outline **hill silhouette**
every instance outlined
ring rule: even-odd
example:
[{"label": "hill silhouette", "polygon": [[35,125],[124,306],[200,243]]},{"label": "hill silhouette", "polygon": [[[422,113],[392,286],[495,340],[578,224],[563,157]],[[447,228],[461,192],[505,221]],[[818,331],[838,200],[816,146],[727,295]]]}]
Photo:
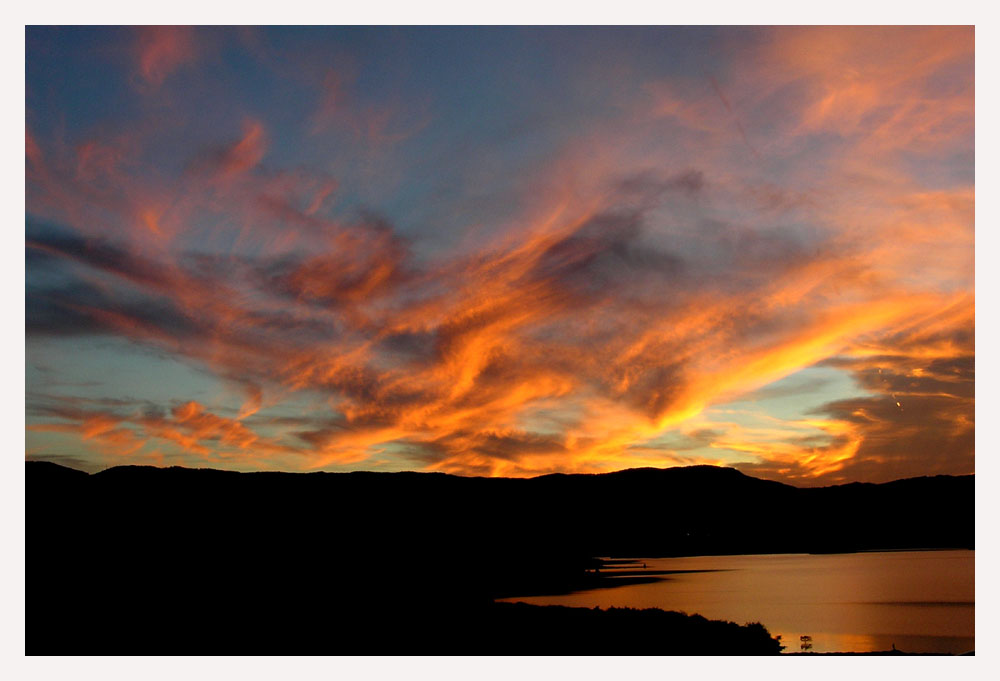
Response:
[{"label": "hill silhouette", "polygon": [[[549,475],[531,479],[467,478],[435,473],[240,473],[212,470],[123,466],[90,475],[45,462],[26,462],[26,617],[28,654],[377,654],[692,653],[696,618],[669,620],[637,611],[605,612],[563,608],[553,610],[493,603],[493,598],[564,591],[593,585],[595,556],[660,556],[766,552],[813,552],[916,548],[973,548],[974,539],[974,476],[940,477],[807,489],[752,478],[732,469],[705,466],[665,469],[638,469],[599,475]],[[776,652],[753,628],[702,630],[708,652]],[[517,632],[546,632],[545,645]],[[613,634],[648,626],[646,636]]]}]

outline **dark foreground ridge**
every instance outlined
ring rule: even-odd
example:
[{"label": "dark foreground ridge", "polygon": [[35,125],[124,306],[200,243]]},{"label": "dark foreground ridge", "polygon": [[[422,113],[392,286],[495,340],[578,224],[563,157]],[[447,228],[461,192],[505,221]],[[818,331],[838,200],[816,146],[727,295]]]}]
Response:
[{"label": "dark foreground ridge", "polygon": [[705,466],[667,469],[638,469],[603,475],[553,475],[530,479],[465,478],[433,473],[242,473],[178,468],[118,467],[90,475],[49,463],[26,463],[26,654],[742,654],[778,652],[764,627],[744,627],[659,611],[570,609],[494,603],[493,598],[559,592],[594,586],[594,556],[661,556],[736,553],[825,552],[919,548],[974,548],[974,476],[939,477],[805,489],[748,477],[735,470]]}]

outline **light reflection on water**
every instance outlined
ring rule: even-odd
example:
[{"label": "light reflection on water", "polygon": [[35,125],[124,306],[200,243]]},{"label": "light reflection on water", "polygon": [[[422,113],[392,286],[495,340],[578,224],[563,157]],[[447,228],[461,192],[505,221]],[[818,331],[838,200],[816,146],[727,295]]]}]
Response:
[{"label": "light reflection on water", "polygon": [[801,636],[811,636],[811,652],[860,652],[896,649],[908,652],[960,653],[974,650],[975,598],[974,551],[909,551],[821,555],[792,554],[669,558],[641,558],[638,566],[627,566],[631,572],[645,563],[647,570],[709,570],[713,571],[669,575],[662,581],[578,592],[574,594],[506,599],[530,603],[590,607],[655,607],[741,623],[759,621],[774,635],[781,635],[787,652],[801,652]]}]

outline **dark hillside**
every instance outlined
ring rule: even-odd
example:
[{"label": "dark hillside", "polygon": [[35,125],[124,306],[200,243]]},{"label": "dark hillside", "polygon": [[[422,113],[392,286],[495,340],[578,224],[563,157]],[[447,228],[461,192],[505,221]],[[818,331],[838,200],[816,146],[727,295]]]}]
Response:
[{"label": "dark hillside", "polygon": [[28,653],[405,653],[524,652],[526,643],[507,649],[456,648],[456,643],[500,621],[490,607],[493,597],[565,590],[579,584],[595,555],[653,556],[722,553],[827,551],[897,548],[972,548],[974,532],[974,476],[923,478],[886,484],[800,489],[713,467],[632,470],[602,475],[554,475],[531,479],[489,479],[418,473],[241,473],[177,468],[117,467],[90,476],[49,463],[26,463],[26,600]]}]

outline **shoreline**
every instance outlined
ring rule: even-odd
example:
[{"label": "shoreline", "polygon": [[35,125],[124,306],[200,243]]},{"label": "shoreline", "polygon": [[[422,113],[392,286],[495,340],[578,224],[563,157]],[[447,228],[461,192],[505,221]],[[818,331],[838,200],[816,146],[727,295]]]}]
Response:
[{"label": "shoreline", "polygon": [[[730,554],[709,554],[701,556],[638,557],[605,557],[592,559],[591,567],[586,570],[585,578],[557,589],[535,589],[531,592],[497,598],[495,602],[522,603],[526,605],[605,608],[614,607],[649,607],[663,610],[705,615],[694,606],[658,605],[656,599],[625,599],[619,603],[613,598],[595,596],[590,604],[585,596],[582,600],[562,599],[546,602],[545,597],[558,597],[635,585],[669,581],[673,575],[694,574],[716,572],[730,572],[731,568],[683,569],[673,570],[661,568],[663,561],[673,558],[728,558],[744,556],[758,558],[791,556],[821,559],[825,556],[846,555],[947,553],[954,552],[961,555],[976,549],[937,547],[929,549],[921,547],[889,550],[870,550],[846,552],[842,554],[810,553]],[[928,634],[927,638],[957,639],[953,644],[926,643],[896,639],[896,645],[902,644],[903,648],[889,648],[889,637],[877,636],[867,644],[875,646],[883,645],[885,649],[867,650],[863,644],[856,650],[852,644],[837,640],[850,633],[837,634],[818,650],[800,650],[797,639],[792,646],[792,636],[785,631],[788,641],[782,655],[856,655],[883,656],[943,655],[948,656],[975,655],[975,635]],[[949,602],[933,602],[931,605],[975,607],[975,601]],[[929,605],[923,602],[879,602],[874,605]],[[716,609],[711,617],[723,620],[730,616]],[[929,556],[922,560],[934,560]]]}]

